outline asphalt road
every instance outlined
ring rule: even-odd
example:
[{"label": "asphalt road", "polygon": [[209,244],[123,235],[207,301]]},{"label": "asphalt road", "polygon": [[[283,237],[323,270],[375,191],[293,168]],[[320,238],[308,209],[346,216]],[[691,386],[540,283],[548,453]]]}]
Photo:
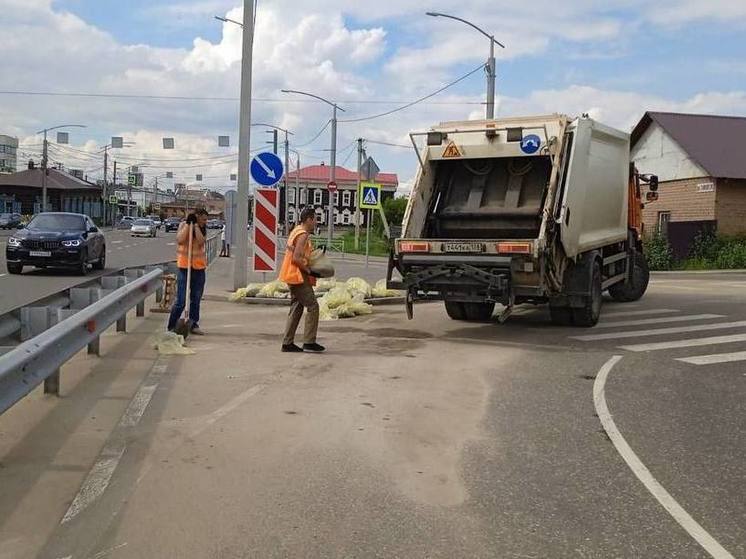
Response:
[{"label": "asphalt road", "polygon": [[[70,271],[60,270],[39,270],[27,267],[21,276],[8,274],[5,262],[5,248],[9,232],[3,230],[0,234],[0,315],[16,307],[24,305],[80,283],[84,279]],[[107,269],[103,271],[90,270],[87,278],[94,278],[122,267],[153,264],[175,258],[174,232],[166,233],[161,230],[156,238],[132,238],[128,230],[114,230],[105,232],[107,247]]]},{"label": "asphalt road", "polygon": [[[45,417],[33,406],[52,405],[46,400],[31,402],[0,423],[0,557],[210,557],[338,557],[653,558],[746,557],[746,311],[744,274],[657,275],[643,300],[626,305],[605,301],[601,324],[591,330],[551,326],[546,308],[521,308],[506,324],[450,322],[440,304],[419,304],[410,323],[399,308],[379,308],[371,316],[321,325],[321,342],[330,347],[326,356],[291,356],[277,351],[285,310],[212,302],[205,306],[202,324],[209,336],[191,341],[196,355],[152,362],[143,348],[115,350],[114,358],[134,357],[116,378],[94,372]],[[118,418],[131,418],[133,405],[142,418],[135,426]],[[115,464],[101,490],[102,470]],[[150,396],[141,410],[143,390]]]}]

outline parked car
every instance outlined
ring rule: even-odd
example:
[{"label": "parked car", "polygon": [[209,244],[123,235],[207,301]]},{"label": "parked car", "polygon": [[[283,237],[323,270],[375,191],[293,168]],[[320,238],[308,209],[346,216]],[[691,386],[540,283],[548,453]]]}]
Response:
[{"label": "parked car", "polygon": [[22,222],[22,218],[21,214],[15,213],[2,213],[0,216],[0,229],[14,229],[20,226]]},{"label": "parked car", "polygon": [[157,229],[156,225],[152,219],[143,218],[135,220],[132,226],[130,231],[132,236],[141,236],[156,237],[157,233]]},{"label": "parked car", "polygon": [[153,215],[149,216],[147,216],[147,218],[152,220],[155,224],[157,229],[160,229],[162,225],[162,222],[159,216]]},{"label": "parked car", "polygon": [[222,221],[218,219],[212,219],[207,221],[206,228],[209,229],[222,229],[223,225]]},{"label": "parked car", "polygon": [[106,257],[105,237],[87,215],[72,213],[43,213],[36,216],[24,227],[9,237],[6,247],[6,261],[8,273],[21,274],[25,266],[33,266],[39,268],[51,268],[58,267],[75,269],[80,275],[86,275],[89,263],[97,270],[105,269]]},{"label": "parked car", "polygon": [[123,216],[118,223],[117,228],[120,229],[131,229],[132,226],[135,220],[136,219],[130,216]]},{"label": "parked car", "polygon": [[179,225],[183,219],[179,217],[171,217],[166,219],[164,226],[165,232],[175,231],[178,230]]}]

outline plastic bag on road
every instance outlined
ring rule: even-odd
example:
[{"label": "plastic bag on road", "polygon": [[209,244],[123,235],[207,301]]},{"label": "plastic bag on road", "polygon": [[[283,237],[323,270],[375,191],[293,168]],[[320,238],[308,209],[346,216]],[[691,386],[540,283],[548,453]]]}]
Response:
[{"label": "plastic bag on road", "polygon": [[372,290],[371,286],[368,282],[361,278],[357,277],[354,277],[347,280],[346,285],[349,290],[354,294],[358,293],[362,293],[365,298],[369,298],[372,294]]},{"label": "plastic bag on road", "polygon": [[337,286],[337,281],[334,277],[326,279],[319,279],[316,286],[314,287],[314,291],[318,293],[323,293],[327,292]]},{"label": "plastic bag on road", "polygon": [[332,278],[335,274],[335,270],[331,261],[323,249],[315,249],[312,253],[309,260],[309,269],[317,274],[321,278]]},{"label": "plastic bag on road", "polygon": [[395,290],[389,290],[386,285],[386,281],[387,280],[383,279],[378,281],[372,289],[372,293],[373,297],[380,298],[388,298],[402,296],[403,294],[402,292]]},{"label": "plastic bag on road", "polygon": [[323,297],[324,303],[329,309],[334,309],[346,303],[350,303],[352,300],[352,296],[346,287],[336,287],[331,290]]},{"label": "plastic bag on road", "polygon": [[268,283],[263,286],[258,292],[256,296],[259,297],[275,298],[277,293],[289,293],[289,287],[283,282],[277,280]]},{"label": "plastic bag on road", "polygon": [[194,350],[185,346],[185,341],[184,337],[173,332],[161,332],[154,335],[151,339],[152,347],[158,351],[162,355],[189,355],[196,354]]},{"label": "plastic bag on road", "polygon": [[252,283],[243,288],[240,288],[229,297],[231,301],[238,301],[244,298],[249,297],[255,297],[260,291],[263,288],[264,284],[256,283]]},{"label": "plastic bag on road", "polygon": [[329,321],[338,320],[339,316],[337,309],[330,309],[327,304],[323,299],[319,301],[320,315],[320,321]]}]

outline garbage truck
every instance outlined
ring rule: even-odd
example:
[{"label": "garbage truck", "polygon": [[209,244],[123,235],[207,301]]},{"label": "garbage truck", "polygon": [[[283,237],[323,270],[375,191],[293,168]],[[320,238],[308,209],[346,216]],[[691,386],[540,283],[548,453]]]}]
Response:
[{"label": "garbage truck", "polygon": [[[578,118],[556,115],[442,123],[425,132],[410,134],[420,163],[404,217],[401,237],[395,240],[388,267],[387,285],[405,292],[407,315],[412,319],[414,303],[419,300],[442,300],[450,319],[482,322],[492,318],[497,303],[504,307],[497,320],[505,321],[517,304],[548,304],[552,323],[588,327],[598,323],[605,291],[616,301],[634,301],[642,297],[648,287],[649,271],[642,244],[643,186],[648,199],[657,196],[657,176],[640,174],[630,162],[630,135],[605,125],[585,115]],[[426,139],[418,150],[417,137]]]}]

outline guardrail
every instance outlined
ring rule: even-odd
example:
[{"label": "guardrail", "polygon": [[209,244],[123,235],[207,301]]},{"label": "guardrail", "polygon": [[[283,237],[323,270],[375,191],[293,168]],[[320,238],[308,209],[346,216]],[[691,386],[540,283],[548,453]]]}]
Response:
[{"label": "guardrail", "polygon": [[[128,283],[124,283],[127,278],[123,276],[103,279],[121,279],[124,285],[105,294],[105,290],[87,289],[89,298],[102,297],[81,309],[69,309],[41,307],[23,309],[29,314],[26,326],[32,337],[7,353],[0,358],[0,415],[44,381],[44,393],[59,394],[60,368],[65,362],[87,346],[89,354],[100,355],[100,335],[113,324],[117,323],[117,331],[126,331],[126,316],[129,310],[136,306],[137,316],[145,316],[145,299],[160,288],[163,269],[157,268]],[[79,290],[78,295],[82,302],[83,290]]]},{"label": "guardrail", "polygon": [[[121,270],[115,275],[103,276],[55,294],[0,316],[0,343],[18,339],[22,343],[12,346],[0,346],[0,415],[43,382],[45,393],[59,395],[60,367],[86,346],[89,354],[100,355],[100,335],[114,323],[118,332],[126,332],[127,312],[136,307],[136,317],[145,316],[145,301],[151,294],[156,293],[156,302],[160,302],[163,296],[162,277],[165,271],[171,271],[174,267],[173,261],[153,266]],[[206,253],[208,265],[218,256],[220,247],[220,234],[206,239]]]},{"label": "guardrail", "polygon": [[[339,253],[344,257],[345,253],[345,243],[343,239],[333,239],[330,244],[327,237],[315,236],[310,236],[314,247],[326,246],[328,251]],[[287,237],[278,237],[278,245],[281,251],[287,247]]]}]

